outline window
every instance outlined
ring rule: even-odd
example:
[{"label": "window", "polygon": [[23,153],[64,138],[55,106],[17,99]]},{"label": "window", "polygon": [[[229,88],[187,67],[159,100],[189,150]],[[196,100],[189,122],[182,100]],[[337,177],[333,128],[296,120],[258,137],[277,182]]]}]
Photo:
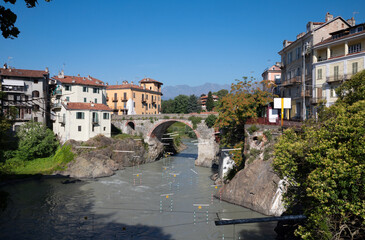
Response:
[{"label": "window", "polygon": [[34,83],[37,84],[38,83],[38,79],[34,79]]},{"label": "window", "polygon": [[133,102],[134,107],[135,109],[135,102]]},{"label": "window", "polygon": [[93,111],[92,118],[93,123],[98,123],[98,113],[94,112]]},{"label": "window", "polygon": [[84,112],[76,112],[76,119],[84,119]]},{"label": "window", "polygon": [[99,88],[93,88],[93,93],[99,93]]},{"label": "window", "polygon": [[109,119],[109,113],[103,113],[103,119]]},{"label": "window", "polygon": [[83,87],[83,92],[88,92],[88,87],[83,86],[85,87]]},{"label": "window", "polygon": [[320,80],[322,79],[322,69],[318,69],[317,74],[317,79]]},{"label": "window", "polygon": [[84,98],[84,102],[86,103],[87,102],[87,98]]},{"label": "window", "polygon": [[37,110],[38,112],[40,108],[39,105],[34,105],[33,107],[33,111],[37,112]]},{"label": "window", "polygon": [[65,90],[66,91],[71,91],[71,86],[70,85],[66,85],[64,86]]},{"label": "window", "polygon": [[133,98],[135,98],[135,93],[133,93]]},{"label": "window", "polygon": [[356,74],[358,71],[358,62],[354,62],[353,64],[352,62],[352,74]]},{"label": "window", "polygon": [[78,131],[81,132],[82,126],[78,126]]},{"label": "window", "polygon": [[66,97],[66,101],[69,102],[70,101],[70,97]]},{"label": "window", "polygon": [[127,93],[124,93],[124,99],[127,99]]},{"label": "window", "polygon": [[33,91],[32,93],[32,97],[39,97],[39,91]]},{"label": "window", "polygon": [[332,86],[330,89],[330,97],[334,97],[334,88]]},{"label": "window", "polygon": [[93,99],[95,100],[94,103],[97,103],[97,98]]},{"label": "window", "polygon": [[123,105],[124,109],[126,109],[126,102],[124,102]]},{"label": "window", "polygon": [[301,51],[301,48],[299,47],[297,48],[296,49],[296,59],[299,59],[301,54],[300,55]]},{"label": "window", "polygon": [[361,43],[357,43],[359,44],[349,45],[348,50],[348,52],[349,54],[354,53],[361,52]]},{"label": "window", "polygon": [[34,117],[34,122],[38,122],[38,117]]},{"label": "window", "polygon": [[291,51],[288,55],[288,63],[289,65],[292,61],[292,55],[293,55]]},{"label": "window", "polygon": [[146,93],[146,100],[148,100],[148,95]]},{"label": "window", "polygon": [[334,69],[334,80],[339,80],[339,66],[335,66]]}]

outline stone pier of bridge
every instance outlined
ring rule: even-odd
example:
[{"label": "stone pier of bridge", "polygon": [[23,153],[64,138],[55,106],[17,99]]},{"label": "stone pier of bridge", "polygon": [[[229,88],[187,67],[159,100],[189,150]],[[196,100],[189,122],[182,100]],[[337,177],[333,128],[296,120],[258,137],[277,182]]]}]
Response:
[{"label": "stone pier of bridge", "polygon": [[[197,137],[198,155],[197,159],[194,161],[196,166],[211,167],[213,162],[216,158],[219,151],[219,146],[215,139],[215,135],[214,128],[208,128],[203,120],[209,115],[199,114],[194,115],[190,114],[159,114],[157,115],[112,115],[111,121],[114,126],[122,130],[123,133],[134,135],[142,136],[145,142],[152,145],[154,141],[162,142],[163,135],[167,132],[167,129],[173,124],[177,122],[183,123],[191,128],[195,133]],[[197,116],[203,119],[197,126],[196,129],[193,129],[193,124],[188,118],[192,116]]]}]

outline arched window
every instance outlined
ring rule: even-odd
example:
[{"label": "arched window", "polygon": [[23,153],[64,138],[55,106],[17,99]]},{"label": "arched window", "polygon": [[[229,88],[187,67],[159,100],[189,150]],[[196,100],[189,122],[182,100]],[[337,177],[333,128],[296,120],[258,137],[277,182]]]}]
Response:
[{"label": "arched window", "polygon": [[32,93],[32,97],[39,97],[39,91],[33,91]]}]

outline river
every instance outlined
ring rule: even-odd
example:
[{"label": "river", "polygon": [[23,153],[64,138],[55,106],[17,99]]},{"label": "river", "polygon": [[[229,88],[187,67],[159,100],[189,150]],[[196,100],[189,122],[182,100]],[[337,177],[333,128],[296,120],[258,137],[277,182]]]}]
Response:
[{"label": "river", "polygon": [[114,176],[92,180],[80,181],[74,183],[64,184],[65,178],[46,178],[5,185],[0,190],[9,192],[10,200],[6,209],[0,213],[0,239],[173,239],[180,240],[201,239],[274,239],[276,235],[274,231],[277,222],[238,225],[234,226],[215,226],[214,221],[217,217],[229,219],[263,217],[263,215],[242,207],[224,202],[211,196],[219,190],[209,178],[212,173],[211,169],[203,168],[194,166],[194,160],[197,156],[197,147],[189,142],[184,142],[189,147],[179,154],[148,164],[128,168],[118,171]]}]

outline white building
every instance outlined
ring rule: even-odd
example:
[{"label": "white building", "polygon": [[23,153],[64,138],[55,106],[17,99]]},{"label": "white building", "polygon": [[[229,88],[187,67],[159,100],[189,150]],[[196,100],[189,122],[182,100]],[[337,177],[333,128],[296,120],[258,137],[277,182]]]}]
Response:
[{"label": "white building", "polygon": [[64,142],[70,139],[81,141],[86,141],[91,138],[97,136],[95,135],[101,134],[107,137],[111,137],[111,118],[110,114],[112,110],[107,106],[103,104],[85,103],[76,103],[66,102],[62,104],[61,110],[58,113],[54,125],[53,130],[60,140]]},{"label": "white building", "polygon": [[313,110],[316,114],[316,106],[321,100],[325,100],[327,106],[332,105],[337,99],[335,89],[344,81],[348,80],[355,74],[365,69],[365,54],[364,50],[365,42],[365,24],[361,24],[331,33],[331,37],[319,43],[313,47],[314,52],[313,59],[313,97],[312,102]]},{"label": "white building", "polygon": [[57,76],[51,78],[56,85],[55,91],[62,95],[59,101],[76,102],[80,102],[89,103],[89,102],[106,104],[106,86],[103,81],[97,79],[90,76],[86,77],[74,76],[66,76],[62,73]]},{"label": "white building", "polygon": [[86,77],[74,76],[66,76],[62,73],[57,76],[51,78],[52,86],[52,96],[51,94],[53,121],[53,131],[59,138],[63,142],[71,139],[79,141],[85,141],[99,134],[109,137],[111,136],[111,125],[110,112],[112,111],[106,104],[106,85],[101,81],[90,76]]}]

